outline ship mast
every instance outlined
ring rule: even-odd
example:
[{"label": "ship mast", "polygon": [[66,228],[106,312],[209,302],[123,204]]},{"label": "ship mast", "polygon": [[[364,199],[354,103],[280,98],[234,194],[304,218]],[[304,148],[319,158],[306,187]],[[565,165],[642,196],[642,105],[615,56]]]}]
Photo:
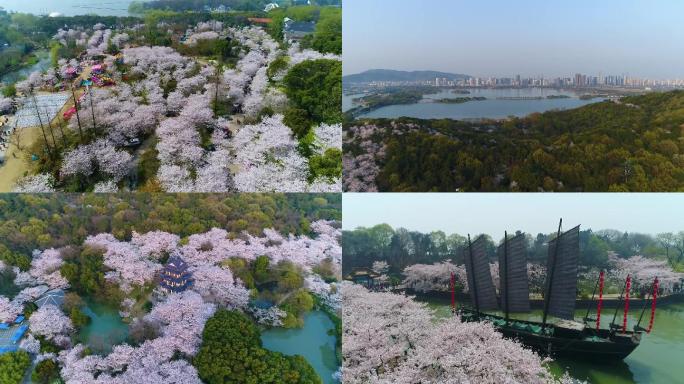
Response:
[{"label": "ship mast", "polygon": [[509,295],[508,274],[508,246],[507,233],[505,230],[504,247],[504,278],[505,296],[505,318],[507,324],[509,320]]},{"label": "ship mast", "polygon": [[557,236],[555,240],[555,248],[553,261],[551,264],[548,272],[549,276],[545,298],[543,318],[543,327],[546,325],[551,296],[551,290],[554,273],[555,269],[555,265],[557,261],[558,252],[558,248],[560,243],[561,230],[562,226],[562,219],[561,217],[559,224]]},{"label": "ship mast", "polygon": [[472,246],[469,233],[468,235],[468,242],[469,256],[471,268],[471,276],[472,286],[468,288],[473,289],[473,295],[476,312],[479,315],[480,312],[477,291],[477,285],[475,280],[474,267],[474,262],[472,250]]}]

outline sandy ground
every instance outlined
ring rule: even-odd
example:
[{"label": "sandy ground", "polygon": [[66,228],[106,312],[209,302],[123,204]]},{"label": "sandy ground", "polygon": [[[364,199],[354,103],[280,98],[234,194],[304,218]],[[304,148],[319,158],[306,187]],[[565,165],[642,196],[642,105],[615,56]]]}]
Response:
[{"label": "sandy ground", "polygon": [[[13,144],[11,144],[6,154],[6,162],[0,166],[0,193],[11,192],[14,188],[16,181],[30,171],[30,154],[21,151]],[[37,127],[18,128],[22,145],[27,151],[36,140],[43,140],[42,133],[39,126]],[[65,104],[52,121],[53,127],[62,119],[63,113],[73,105],[73,101],[70,97]],[[90,67],[87,67],[80,76],[79,80],[90,76]],[[85,92],[85,88],[79,88],[75,90],[77,99]],[[59,134],[57,129],[55,129],[55,136],[59,141]],[[16,153],[16,158],[11,154]]]},{"label": "sandy ground", "polygon": [[[237,114],[232,116],[232,118],[228,124],[228,128],[233,136],[239,131],[244,123],[244,114]],[[242,168],[241,164],[230,164],[228,167],[229,171],[234,175],[238,174],[238,173],[242,172]],[[240,124],[237,123],[238,119],[242,123]]]},{"label": "sandy ground", "polygon": [[[16,180],[24,176],[24,173],[28,171],[30,167],[26,158],[26,153],[19,150],[14,144],[11,143],[6,153],[6,163],[0,167],[0,192],[12,192],[15,184]],[[20,140],[23,146],[27,148],[38,139],[43,137],[39,127],[21,128]]]}]

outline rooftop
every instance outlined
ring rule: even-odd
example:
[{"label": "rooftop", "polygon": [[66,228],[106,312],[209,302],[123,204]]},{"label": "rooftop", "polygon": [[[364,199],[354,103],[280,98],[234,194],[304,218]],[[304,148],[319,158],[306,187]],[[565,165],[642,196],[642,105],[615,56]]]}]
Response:
[{"label": "rooftop", "polygon": [[38,307],[42,307],[49,304],[55,306],[60,307],[64,301],[64,295],[65,295],[64,291],[57,289],[51,290],[47,292],[35,302]]},{"label": "rooftop", "polygon": [[292,21],[285,24],[285,31],[290,32],[296,32],[313,33],[315,29],[315,22],[300,22]]}]

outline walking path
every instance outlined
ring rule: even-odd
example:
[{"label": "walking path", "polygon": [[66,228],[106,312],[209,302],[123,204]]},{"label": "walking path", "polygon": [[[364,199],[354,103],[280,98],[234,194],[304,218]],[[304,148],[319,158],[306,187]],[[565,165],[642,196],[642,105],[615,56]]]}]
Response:
[{"label": "walking path", "polygon": [[[18,128],[13,135],[15,137],[9,142],[14,142],[18,136],[23,151],[16,147],[14,143],[10,144],[6,153],[6,160],[4,164],[0,165],[0,193],[13,192],[17,180],[31,173],[31,155],[30,150],[35,142],[42,139],[42,133],[39,126],[34,127]],[[73,106],[73,98],[69,98],[52,121],[53,127],[60,123],[63,119],[64,112]],[[74,82],[79,85],[81,80],[90,77],[90,66],[87,66],[79,77]],[[75,90],[77,99],[85,92],[85,88],[79,88]],[[58,132],[55,132],[56,137]]]}]

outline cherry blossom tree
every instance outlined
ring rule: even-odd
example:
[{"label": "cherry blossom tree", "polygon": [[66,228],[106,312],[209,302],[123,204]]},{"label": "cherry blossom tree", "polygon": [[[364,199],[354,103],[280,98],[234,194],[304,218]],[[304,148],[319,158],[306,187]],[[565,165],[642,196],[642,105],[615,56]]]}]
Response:
[{"label": "cherry blossom tree", "polygon": [[438,320],[433,317],[432,312],[425,303],[419,303],[406,296],[389,293],[373,293],[358,285],[344,282],[342,288],[343,302],[342,317],[344,342],[342,347],[343,359],[342,374],[346,383],[458,383],[462,382],[551,383],[559,382],[544,368],[540,357],[517,342],[506,339],[488,323],[462,323],[456,318]]},{"label": "cherry blossom tree", "polygon": [[95,184],[93,192],[96,193],[114,193],[118,192],[118,186],[117,186],[115,181],[113,180],[110,180],[101,182]]},{"label": "cherry blossom tree", "polygon": [[52,289],[62,289],[69,286],[68,280],[61,276],[59,268],[64,264],[59,251],[55,249],[48,249],[39,254],[34,255],[29,272],[32,277],[41,284],[45,284]]},{"label": "cherry blossom tree", "polygon": [[307,190],[307,183],[308,165],[306,159],[297,152],[297,143],[292,136],[291,130],[282,121],[283,115],[276,115],[263,119],[259,124],[245,126],[233,137],[233,145],[236,152],[236,161],[243,169],[234,177],[236,188],[241,191],[260,192],[290,192]]},{"label": "cherry blossom tree", "polygon": [[13,267],[12,270],[15,275],[14,284],[21,287],[26,286],[33,286],[39,284],[35,278],[31,276],[29,272],[25,272],[21,271],[18,267]]},{"label": "cherry blossom tree", "polygon": [[205,265],[191,270],[194,282],[193,283],[192,289],[197,292],[207,301],[215,303],[230,309],[243,309],[249,304],[249,292],[242,284],[239,280],[235,281],[230,270],[212,265]]},{"label": "cherry blossom tree", "polygon": [[257,307],[250,308],[250,312],[257,321],[257,323],[268,326],[273,327],[279,327],[283,325],[283,320],[287,315],[287,313],[276,306],[273,306],[267,309],[255,308]]},{"label": "cherry blossom tree", "polygon": [[317,51],[309,49],[301,49],[300,45],[297,43],[291,45],[288,50],[289,62],[290,66],[293,66],[309,60],[318,60],[322,59],[337,60],[341,60],[341,57],[337,55],[328,53],[329,54],[323,54]]},{"label": "cherry blossom tree", "polygon": [[385,158],[386,145],[381,142],[376,142],[371,138],[382,128],[372,125],[365,125],[363,126],[353,126],[347,129],[346,135],[344,139],[344,144],[356,144],[361,150],[361,154],[355,155],[348,153],[343,153],[343,187],[345,191],[356,192],[377,192],[377,186],[374,181],[380,172],[380,168],[377,162]]},{"label": "cherry blossom tree", "polygon": [[189,35],[183,44],[190,46],[195,46],[199,41],[204,40],[215,40],[219,38],[219,34],[214,31],[203,31],[205,32],[200,32]]},{"label": "cherry blossom tree", "polygon": [[314,131],[316,139],[315,143],[318,148],[318,153],[324,153],[326,149],[333,148],[337,149],[342,150],[342,124],[327,125],[329,124],[322,124],[316,127]]},{"label": "cherry blossom tree", "polygon": [[193,291],[186,291],[179,294],[173,293],[168,296],[165,301],[161,302],[154,306],[151,312],[145,316],[145,320],[156,323],[161,324],[161,331],[163,337],[171,339],[175,345],[175,349],[181,352],[192,356],[196,354],[201,343],[201,334],[205,323],[214,313],[216,309],[215,305],[210,303],[206,303],[199,294]]},{"label": "cherry blossom tree", "polygon": [[185,96],[181,92],[176,90],[170,93],[167,98],[167,108],[169,112],[179,113],[183,107],[185,103]]},{"label": "cherry blossom tree", "polygon": [[109,280],[119,283],[125,292],[130,292],[133,285],[141,286],[153,279],[156,274],[162,267],[159,263],[154,262],[141,252],[139,247],[133,244],[119,241],[110,234],[101,234],[86,238],[85,244],[104,249],[104,265],[113,270],[104,275]]},{"label": "cherry blossom tree", "polygon": [[389,278],[387,275],[389,271],[389,265],[387,262],[383,261],[375,261],[372,265],[372,270],[380,276],[374,280],[378,283],[383,284],[387,282]]},{"label": "cherry blossom tree", "polygon": [[21,291],[14,297],[13,301],[21,304],[34,301],[40,297],[49,290],[48,286],[44,285],[39,286],[31,287],[26,288]]},{"label": "cherry blossom tree", "polygon": [[111,38],[111,43],[117,47],[119,48],[123,48],[125,43],[129,41],[130,40],[130,36],[126,33],[118,33]]},{"label": "cherry blossom tree", "polygon": [[0,114],[7,114],[12,112],[14,108],[13,99],[9,98],[0,97]]},{"label": "cherry blossom tree", "polygon": [[305,285],[310,292],[313,293],[322,299],[323,303],[336,312],[341,309],[341,302],[342,298],[338,288],[337,284],[328,284],[319,276],[315,274],[311,274],[305,278]]},{"label": "cherry blossom tree", "polygon": [[104,139],[100,139],[90,144],[80,146],[69,152],[64,155],[61,171],[62,176],[68,176],[80,174],[86,176],[90,176],[95,172],[96,168],[101,172],[111,177],[116,181],[120,180],[127,175],[130,170],[132,165],[131,161],[132,157],[128,152],[121,150],[117,150],[111,141]]},{"label": "cherry blossom tree", "polygon": [[14,188],[14,192],[21,193],[48,193],[55,192],[54,181],[53,175],[45,174],[38,174],[31,176],[27,176],[18,180]]},{"label": "cherry blossom tree", "polygon": [[142,234],[133,231],[131,240],[131,244],[138,247],[142,257],[151,257],[158,260],[164,256],[169,254],[175,250],[178,246],[181,238],[177,235],[161,231],[153,231]]},{"label": "cherry blossom tree", "polygon": [[222,32],[224,28],[224,24],[222,22],[215,20],[208,20],[210,21],[203,22],[199,22],[195,28],[196,31],[200,32],[211,31],[218,32]]},{"label": "cherry blossom tree", "polygon": [[112,353],[105,357],[94,355],[84,356],[84,346],[78,345],[72,349],[60,353],[59,359],[63,366],[60,374],[68,383],[119,384],[131,384],[135,383],[156,384],[168,383],[179,384],[185,383],[194,384],[201,383],[194,368],[186,360],[179,360],[171,361],[174,351],[171,340],[166,338],[160,338],[151,341],[147,341],[138,348],[122,345],[115,346]]},{"label": "cherry blossom tree", "polygon": [[19,348],[31,354],[36,355],[40,353],[40,343],[31,333],[25,337],[20,341]]},{"label": "cherry blossom tree", "polygon": [[403,284],[417,291],[424,292],[436,290],[444,291],[448,291],[451,279],[451,274],[454,273],[457,279],[457,284],[467,290],[467,280],[464,266],[458,266],[448,260],[443,262],[430,265],[426,264],[416,264],[406,267],[403,272],[405,277]]},{"label": "cherry blossom tree", "polygon": [[20,314],[23,310],[23,305],[18,302],[9,300],[7,297],[0,295],[0,322],[6,322],[13,321],[19,313]]},{"label": "cherry blossom tree", "polygon": [[263,107],[264,93],[268,84],[267,67],[260,67],[257,71],[251,82],[249,89],[250,91],[243,104],[243,110],[247,117],[255,118]]},{"label": "cherry blossom tree", "polygon": [[121,309],[119,312],[120,317],[125,318],[127,318],[131,316],[131,311],[136,302],[133,298],[127,298],[121,301]]},{"label": "cherry blossom tree", "polygon": [[45,304],[33,313],[29,319],[29,328],[32,334],[41,336],[45,336],[48,340],[52,340],[58,336],[67,334],[74,330],[71,320],[63,314],[61,310],[52,304]]},{"label": "cherry blossom tree", "polygon": [[623,283],[628,274],[631,276],[633,289],[645,288],[648,289],[651,285],[656,277],[659,279],[659,286],[665,293],[671,293],[675,285],[680,286],[684,283],[684,273],[674,272],[666,260],[655,260],[638,255],[625,259],[621,258],[616,254],[611,252],[608,256],[611,267],[609,271],[609,278],[616,280],[618,286]]}]

